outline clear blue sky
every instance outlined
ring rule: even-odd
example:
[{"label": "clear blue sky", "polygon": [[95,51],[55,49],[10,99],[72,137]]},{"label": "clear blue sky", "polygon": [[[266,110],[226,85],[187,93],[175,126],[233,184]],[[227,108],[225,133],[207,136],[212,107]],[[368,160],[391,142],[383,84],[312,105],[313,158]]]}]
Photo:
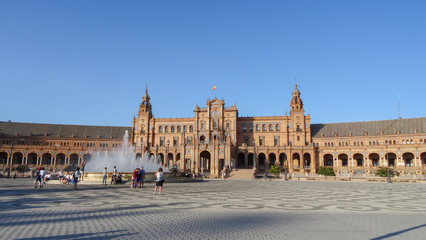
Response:
[{"label": "clear blue sky", "polygon": [[96,125],[130,126],[133,115],[137,111],[147,83],[155,117],[192,117],[195,105],[204,106],[209,97],[214,97],[212,86],[217,85],[216,95],[230,106],[236,103],[240,116],[273,116],[284,115],[289,106],[296,78],[299,85],[307,114],[311,114],[312,123],[348,122],[393,119],[398,118],[397,97],[399,92],[401,116],[405,118],[426,116],[425,92],[426,82],[426,1],[363,0],[359,1],[316,1],[250,1],[246,0],[200,1],[105,1],[18,1],[0,1],[0,121]]}]

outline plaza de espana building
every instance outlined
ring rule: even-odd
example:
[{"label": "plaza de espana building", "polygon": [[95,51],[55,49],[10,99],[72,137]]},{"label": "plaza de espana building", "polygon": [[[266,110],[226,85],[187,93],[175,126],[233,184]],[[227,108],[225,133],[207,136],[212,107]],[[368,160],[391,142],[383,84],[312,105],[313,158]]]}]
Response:
[{"label": "plaza de espana building", "polygon": [[41,166],[51,170],[79,164],[84,160],[90,161],[93,154],[98,151],[112,151],[121,146],[125,132],[128,131],[129,141],[133,145],[138,156],[147,153],[161,160],[164,167],[175,167],[181,171],[214,177],[219,175],[223,167],[253,169],[258,173],[262,173],[272,165],[278,165],[295,174],[309,174],[316,173],[321,165],[333,167],[336,173],[345,174],[372,173],[380,167],[391,166],[402,175],[424,175],[426,171],[426,117],[420,118],[359,122],[312,124],[310,115],[305,113],[301,94],[296,85],[292,93],[290,104],[290,113],[283,116],[269,117],[239,117],[237,106],[225,106],[225,101],[215,98],[207,101],[205,106],[195,106],[193,118],[154,118],[150,98],[146,89],[136,116],[134,116],[131,127],[94,126],[0,122],[0,158],[3,170],[12,169],[20,165],[26,165],[30,168]]}]

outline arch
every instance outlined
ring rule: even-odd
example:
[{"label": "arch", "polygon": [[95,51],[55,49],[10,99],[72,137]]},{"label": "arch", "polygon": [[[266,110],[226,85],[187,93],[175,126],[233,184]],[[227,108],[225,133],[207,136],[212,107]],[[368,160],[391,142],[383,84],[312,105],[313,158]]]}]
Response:
[{"label": "arch", "polygon": [[421,163],[423,166],[426,165],[426,152],[424,152],[420,154]]},{"label": "arch", "polygon": [[167,159],[165,167],[169,167],[173,166],[174,160],[174,154],[169,152],[167,155]]},{"label": "arch", "polygon": [[158,132],[161,133],[163,133],[163,126],[159,126]]},{"label": "arch", "polygon": [[275,165],[279,162],[276,162],[276,154],[274,153],[270,153],[268,157],[269,159],[269,163],[272,167],[272,165]]},{"label": "arch", "polygon": [[2,165],[3,165],[7,164],[8,154],[7,152],[0,152],[0,161]]},{"label": "arch", "polygon": [[356,161],[356,165],[357,167],[361,167],[364,166],[364,158],[363,154],[359,153],[357,153],[353,155],[353,159]]},{"label": "arch", "polygon": [[275,128],[276,132],[279,132],[280,130],[280,125],[278,124],[276,124]]},{"label": "arch", "polygon": [[260,128],[259,124],[256,124],[255,128],[257,133],[258,132],[260,131]]},{"label": "arch", "polygon": [[238,161],[237,163],[240,168],[245,166],[245,154],[240,152],[237,157]]},{"label": "arch", "polygon": [[211,162],[211,155],[209,151],[205,150],[200,153],[200,167],[202,172],[210,172]]},{"label": "arch", "polygon": [[175,164],[174,168],[182,168],[180,167],[181,163],[181,154],[179,153],[176,154]]},{"label": "arch", "polygon": [[344,153],[338,155],[338,160],[339,160],[341,164],[339,164],[343,167],[347,167],[348,165],[348,155]]},{"label": "arch", "polygon": [[164,166],[165,160],[164,162],[165,157],[164,159],[164,154],[163,153],[159,153],[157,156],[157,163],[163,166]]},{"label": "arch", "polygon": [[248,167],[253,167],[253,158],[254,154],[253,153],[249,153],[247,158],[248,162]]},{"label": "arch", "polygon": [[265,167],[265,163],[266,157],[264,153],[259,153],[258,156],[257,161],[258,159],[258,168],[260,169],[264,169]]},{"label": "arch", "polygon": [[304,153],[303,155],[303,159],[304,167],[310,167],[311,165],[311,155],[308,153]]},{"label": "arch", "polygon": [[262,126],[262,132],[266,132],[267,130],[266,125],[264,123]]},{"label": "arch", "polygon": [[30,164],[32,165],[36,165],[37,163],[38,154],[33,152],[31,153],[29,153],[27,159],[27,164],[30,165]]},{"label": "arch", "polygon": [[380,157],[379,154],[375,153],[371,153],[369,154],[370,168],[371,166],[376,167],[380,166],[379,165],[379,161]]},{"label": "arch", "polygon": [[51,165],[52,163],[52,157],[51,153],[44,153],[42,156],[41,166],[42,165]]},{"label": "arch", "polygon": [[169,132],[174,133],[175,131],[175,126],[171,126],[171,131]]},{"label": "arch", "polygon": [[63,153],[58,153],[56,156],[56,164],[61,165],[65,165],[66,159],[65,154]]},{"label": "arch", "polygon": [[413,167],[414,165],[414,154],[410,152],[407,152],[402,155],[403,161],[405,166],[409,167]]},{"label": "arch", "polygon": [[77,166],[78,165],[79,155],[75,153],[74,153],[70,155],[69,164],[69,165],[73,166]]},{"label": "arch", "polygon": [[274,129],[273,130],[273,125],[271,123],[269,126],[269,130],[271,133]]},{"label": "arch", "polygon": [[177,126],[177,133],[180,133],[181,131],[181,126]]},{"label": "arch", "polygon": [[300,154],[298,153],[293,153],[292,158],[293,162],[293,166],[296,168],[300,168]]},{"label": "arch", "polygon": [[169,129],[168,126],[165,126],[164,131],[166,133],[168,133]]},{"label": "arch", "polygon": [[21,165],[23,160],[23,154],[20,152],[15,152],[14,154],[13,152],[12,159],[12,165]]},{"label": "arch", "polygon": [[284,167],[286,164],[287,159],[287,155],[285,153],[281,153],[279,156],[280,166]]},{"label": "arch", "polygon": [[92,159],[92,155],[89,153],[87,153],[83,155],[83,160],[85,160],[87,162],[91,160]]},{"label": "arch", "polygon": [[193,127],[192,124],[189,128],[189,132],[193,132]]},{"label": "arch", "polygon": [[323,156],[324,162],[324,166],[332,166],[330,167],[334,166],[333,156],[330,154],[326,154]]},{"label": "arch", "polygon": [[183,127],[183,132],[186,133],[187,131],[187,126],[185,124]]},{"label": "arch", "polygon": [[388,166],[393,167],[395,166],[395,160],[397,159],[397,155],[394,153],[390,152],[386,154],[385,155],[385,160],[386,158],[388,162]]}]

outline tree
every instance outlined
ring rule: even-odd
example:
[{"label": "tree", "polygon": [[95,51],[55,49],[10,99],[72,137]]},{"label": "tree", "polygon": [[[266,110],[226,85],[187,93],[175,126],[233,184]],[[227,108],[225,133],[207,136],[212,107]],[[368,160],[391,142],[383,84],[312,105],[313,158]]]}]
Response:
[{"label": "tree", "polygon": [[[381,167],[376,171],[375,175],[381,177],[388,177],[388,169],[385,167]],[[391,177],[394,177],[396,175],[395,170],[390,168],[389,171]]]},{"label": "tree", "polygon": [[335,176],[335,175],[334,171],[332,167],[326,167],[320,166],[318,172],[319,175],[330,176]]},{"label": "tree", "polygon": [[271,173],[276,177],[278,178],[280,174],[281,170],[282,169],[278,166],[271,166],[270,170],[269,168],[269,173]]}]

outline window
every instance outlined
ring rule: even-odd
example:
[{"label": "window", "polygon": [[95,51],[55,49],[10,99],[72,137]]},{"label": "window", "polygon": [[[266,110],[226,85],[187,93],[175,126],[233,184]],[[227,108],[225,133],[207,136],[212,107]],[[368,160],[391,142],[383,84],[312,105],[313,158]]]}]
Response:
[{"label": "window", "polygon": [[186,134],[187,130],[187,126],[185,126],[187,125],[183,126],[183,132],[185,132]]},{"label": "window", "polygon": [[165,133],[168,133],[168,126],[166,126],[165,129]]},{"label": "window", "polygon": [[217,124],[218,126],[217,121],[216,119],[215,119],[213,123],[213,130],[217,130],[218,128]]},{"label": "window", "polygon": [[178,146],[178,139],[180,138],[176,137],[173,137],[173,146]]},{"label": "window", "polygon": [[259,130],[260,132],[260,127],[257,123],[256,128],[257,133]]},{"label": "window", "polygon": [[248,125],[244,124],[242,126],[242,131],[245,132],[247,131],[247,126]]},{"label": "window", "polygon": [[160,146],[164,146],[164,137],[160,137]]},{"label": "window", "polygon": [[177,128],[177,132],[180,133],[181,131],[181,127],[179,125]]},{"label": "window", "polygon": [[230,128],[230,123],[228,121],[226,124],[226,130],[229,130]]},{"label": "window", "polygon": [[189,132],[193,132],[193,127],[192,124],[189,128]]},{"label": "window", "polygon": [[269,131],[272,132],[273,130],[273,125],[271,125],[273,124],[269,125]]},{"label": "window", "polygon": [[300,136],[297,136],[297,141],[300,141]]},{"label": "window", "polygon": [[274,146],[279,146],[279,136],[274,136]]},{"label": "window", "polygon": [[280,125],[278,123],[276,126],[276,132],[279,132],[280,130]]},{"label": "window", "polygon": [[265,132],[266,132],[267,128],[266,130],[266,125],[264,123],[262,126],[262,131]]},{"label": "window", "polygon": [[201,123],[201,130],[204,130],[204,123]]},{"label": "window", "polygon": [[296,131],[299,131],[297,132],[301,131],[300,127],[301,126],[297,124],[296,127]]},{"label": "window", "polygon": [[253,125],[251,123],[249,126],[249,131],[252,132],[253,132]]},{"label": "window", "polygon": [[158,130],[159,133],[163,133],[163,127],[161,125]]},{"label": "window", "polygon": [[187,142],[188,144],[192,144],[192,137],[190,136],[187,137]]},{"label": "window", "polygon": [[264,136],[259,136],[259,146],[264,146]]},{"label": "window", "polygon": [[249,144],[249,136],[245,135],[244,136],[244,142],[247,147]]},{"label": "window", "polygon": [[171,133],[174,133],[175,131],[175,127],[173,125],[171,128]]}]

